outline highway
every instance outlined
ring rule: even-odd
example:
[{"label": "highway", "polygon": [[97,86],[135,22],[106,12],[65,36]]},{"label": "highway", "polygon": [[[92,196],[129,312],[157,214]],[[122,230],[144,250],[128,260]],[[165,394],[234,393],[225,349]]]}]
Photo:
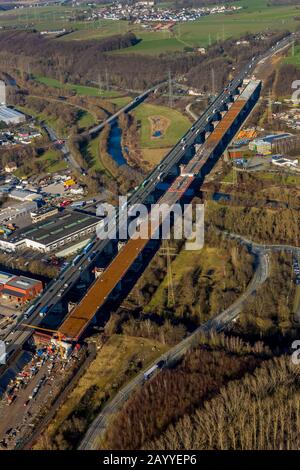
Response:
[{"label": "highway", "polygon": [[[252,253],[256,255],[258,261],[254,275],[245,292],[229,307],[214,318],[197,328],[193,333],[155,361],[147,369],[159,364],[163,361],[165,368],[175,363],[191,348],[199,344],[198,339],[199,333],[213,331],[221,332],[223,330],[236,320],[248,298],[265,282],[269,275],[269,253],[273,252],[286,251],[292,253],[296,256],[300,256],[300,247],[288,245],[271,244],[269,245],[256,243],[249,239],[240,235],[229,232],[221,232],[226,236],[230,238],[235,239],[249,248]],[[95,419],[89,428],[78,448],[80,450],[96,450],[111,418],[121,407],[135,390],[144,383],[144,371],[140,373],[124,387],[118,393],[103,409]]]},{"label": "highway", "polygon": [[168,81],[164,81],[154,86],[143,92],[139,95],[132,101],[123,107],[104,121],[98,125],[92,128],[88,131],[88,134],[92,136],[100,132],[105,126],[113,123],[122,113],[126,113],[130,111],[132,109],[137,106],[143,101],[152,93],[156,90],[168,84]]},{"label": "highway", "polygon": [[[80,165],[78,164],[70,152],[67,142],[64,140],[62,144],[57,144],[55,145],[59,145],[59,149],[60,149],[64,156],[64,157],[71,167],[72,167],[76,170],[82,172]],[[52,143],[56,143],[59,139],[60,140],[55,131],[46,124],[45,123],[41,123],[41,127],[46,131]]]},{"label": "highway", "polygon": [[[128,207],[137,203],[143,203],[154,190],[159,181],[163,181],[173,167],[179,163],[189,148],[193,146],[199,133],[203,133],[216,114],[223,109],[226,104],[237,91],[244,79],[251,75],[257,63],[265,57],[272,55],[295,40],[295,35],[289,35],[270,50],[261,56],[252,59],[241,71],[237,76],[217,97],[200,117],[191,127],[183,137],[165,157],[161,162],[147,177],[139,188],[137,188],[128,200]],[[102,252],[109,242],[109,238],[104,240],[97,240],[94,245],[78,262],[75,266],[70,266],[48,285],[41,297],[37,298],[34,304],[34,309],[29,319],[23,322],[38,326],[42,321],[39,315],[40,309],[47,306],[50,312],[56,303],[61,302],[61,297],[57,295],[63,290],[63,296],[70,290],[79,279],[82,272],[87,269],[90,263],[88,259],[92,251]],[[32,336],[32,331],[25,331],[20,324],[21,328],[14,331],[6,340],[10,342],[7,346],[8,357],[8,361],[15,356],[22,346]],[[134,104],[134,102],[138,103],[144,95],[142,94],[125,107],[129,110]],[[99,125],[89,132],[99,132]],[[155,90],[157,85],[150,89]],[[149,94],[149,89],[144,93]],[[65,289],[64,284],[69,284]],[[120,216],[117,214],[117,221]],[[123,109],[118,112],[124,112]]]},{"label": "highway", "polygon": [[[244,293],[229,307],[214,318],[208,321],[199,327],[189,336],[168,351],[147,368],[149,370],[152,366],[162,364],[166,367],[170,366],[177,362],[189,349],[199,344],[198,337],[199,333],[213,331],[221,332],[233,321],[237,318],[248,298],[255,293],[256,289],[264,283],[269,274],[269,259],[265,248],[240,237],[238,238],[250,248],[257,259],[257,263],[256,270],[252,279]],[[89,428],[78,448],[80,450],[97,450],[99,447],[99,443],[104,433],[111,418],[121,407],[138,386],[142,386],[144,382],[144,370],[137,375],[137,376],[118,392],[116,396],[107,404],[95,419]]]},{"label": "highway", "polygon": [[[68,341],[78,341],[98,311],[102,307],[113,290],[123,278],[125,274],[145,247],[154,233],[159,235],[160,218],[157,211],[164,207],[168,207],[170,211],[174,205],[179,202],[193,182],[198,177],[205,177],[210,161],[214,151],[229,131],[237,122],[246,106],[258,99],[261,82],[252,80],[243,88],[243,91],[231,105],[204,143],[198,148],[196,154],[185,166],[181,164],[181,173],[163,195],[151,210],[151,229],[153,233],[144,239],[131,239],[125,244],[102,274],[91,286],[81,301],[69,314],[59,328],[60,335]],[[162,218],[168,217],[167,211]]]}]

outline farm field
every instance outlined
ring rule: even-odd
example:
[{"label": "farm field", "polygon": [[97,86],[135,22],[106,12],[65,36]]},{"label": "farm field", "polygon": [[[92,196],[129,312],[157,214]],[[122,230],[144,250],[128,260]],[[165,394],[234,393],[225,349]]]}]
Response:
[{"label": "farm field", "polygon": [[229,15],[227,14],[206,16],[195,22],[188,22],[175,26],[171,37],[165,32],[142,33],[136,35],[143,40],[138,44],[134,46],[114,53],[127,54],[131,52],[145,54],[159,54],[164,52],[181,51],[186,47],[205,47],[212,43],[231,37],[237,38],[248,32],[261,32],[271,30],[294,30],[299,23],[293,18],[300,14],[296,6],[267,6],[268,1],[262,0],[254,0],[250,2],[243,1],[235,3],[245,6],[245,10]]},{"label": "farm field", "polygon": [[184,51],[186,47],[204,47],[223,38],[234,37],[238,38],[246,32],[255,32],[273,30],[293,30],[300,24],[294,18],[300,15],[297,6],[268,6],[268,0],[240,0],[234,5],[241,5],[245,9],[233,14],[222,14],[205,16],[197,21],[177,24],[171,33],[164,31],[151,32],[147,31],[139,25],[132,25],[125,21],[99,20],[92,23],[75,20],[76,13],[80,13],[80,7],[57,6],[59,5],[36,8],[12,10],[0,13],[0,26],[23,27],[30,25],[38,30],[74,30],[70,33],[53,40],[58,41],[101,39],[116,34],[123,34],[131,30],[141,40],[137,45],[112,53],[119,54],[137,53],[142,54],[158,54]]},{"label": "farm field", "polygon": [[294,56],[292,50],[290,50],[289,55],[289,56],[284,59],[284,62],[290,64],[294,65],[300,68],[300,46],[295,46],[294,51]]},{"label": "farm field", "polygon": [[64,84],[54,78],[41,76],[35,76],[34,79],[40,83],[50,87],[59,89],[63,90],[66,89],[74,91],[77,95],[86,96],[116,97],[120,94],[115,91],[111,91],[99,90],[99,88],[88,86],[72,84],[68,83]]}]

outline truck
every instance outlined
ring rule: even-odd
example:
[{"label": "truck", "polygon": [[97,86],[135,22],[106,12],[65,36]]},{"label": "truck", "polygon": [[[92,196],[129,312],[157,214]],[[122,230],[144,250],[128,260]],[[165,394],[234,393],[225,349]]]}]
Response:
[{"label": "truck", "polygon": [[42,307],[39,313],[39,316],[42,318],[44,318],[49,310],[50,306],[47,305],[47,306]]},{"label": "truck", "polygon": [[83,250],[84,255],[85,254],[90,250],[93,245],[94,245],[95,241],[92,241],[88,243]]},{"label": "truck", "polygon": [[27,309],[24,313],[24,319],[28,319],[31,315],[32,314],[35,307],[35,305],[33,305]]},{"label": "truck", "polygon": [[75,201],[77,202],[74,202],[69,206],[73,208],[81,207],[85,206],[86,202],[84,201]]},{"label": "truck", "polygon": [[156,364],[151,367],[151,368],[144,372],[144,380],[148,380],[154,373],[154,372],[160,367]]},{"label": "truck", "polygon": [[78,262],[83,256],[83,253],[78,255],[73,259],[72,264],[72,266],[75,266]]}]

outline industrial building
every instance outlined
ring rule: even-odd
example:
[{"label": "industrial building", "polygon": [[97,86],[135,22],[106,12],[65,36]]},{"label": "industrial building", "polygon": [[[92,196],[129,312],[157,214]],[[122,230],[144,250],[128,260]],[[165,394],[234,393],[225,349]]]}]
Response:
[{"label": "industrial building", "polygon": [[249,143],[249,149],[263,155],[267,155],[272,153],[273,146],[279,142],[288,139],[292,137],[292,134],[287,133],[283,133],[281,134],[274,134],[259,138],[254,140]]},{"label": "industrial building", "polygon": [[28,248],[45,253],[59,250],[63,247],[73,243],[74,246],[85,238],[88,239],[96,231],[96,227],[100,219],[97,217],[75,211],[66,211],[51,217],[38,224],[33,224],[22,229],[17,229],[10,235],[0,235],[0,249],[15,251],[19,249]]},{"label": "industrial building", "polygon": [[0,224],[5,222],[12,221],[18,224],[18,219],[27,215],[29,215],[37,209],[37,203],[33,201],[27,201],[29,202],[25,202],[18,204],[12,205],[3,209],[1,209],[0,214]]},{"label": "industrial building", "polygon": [[16,200],[23,201],[33,201],[42,200],[43,198],[41,194],[35,193],[37,192],[21,189],[15,189],[10,192],[9,197]]},{"label": "industrial building", "polygon": [[9,124],[18,124],[24,122],[26,119],[25,115],[13,109],[7,107],[6,104],[6,86],[4,81],[0,81],[0,123],[1,121],[8,125]]},{"label": "industrial building", "polygon": [[5,106],[0,106],[0,121],[1,121],[8,125],[8,124],[12,124],[14,125],[19,124],[26,121],[26,119],[25,115],[13,109],[9,108]]},{"label": "industrial building", "polygon": [[300,170],[300,168],[298,164],[298,159],[296,159],[292,160],[279,155],[273,155],[271,160],[274,165],[282,167],[292,168]]},{"label": "industrial building", "polygon": [[15,275],[1,271],[0,272],[0,289],[2,289],[6,283],[15,278]]},{"label": "industrial building", "polygon": [[1,297],[14,301],[20,302],[24,302],[29,301],[33,299],[43,291],[43,285],[41,281],[23,276],[19,276],[11,275],[7,273],[0,273],[0,293]]},{"label": "industrial building", "polygon": [[32,222],[36,224],[37,223],[41,222],[46,219],[55,215],[58,213],[58,208],[54,206],[43,206],[45,207],[41,207],[38,211],[33,211],[30,213]]}]

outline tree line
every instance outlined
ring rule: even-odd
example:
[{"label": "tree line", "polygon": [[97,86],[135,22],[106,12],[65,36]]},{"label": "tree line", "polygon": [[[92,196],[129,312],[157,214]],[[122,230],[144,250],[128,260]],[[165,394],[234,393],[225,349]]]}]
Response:
[{"label": "tree line", "polygon": [[201,345],[185,355],[182,361],[172,369],[164,369],[158,374],[143,385],[141,389],[137,390],[125,404],[122,409],[112,420],[107,430],[102,448],[118,450],[132,450],[141,449],[147,442],[156,438],[167,429],[170,424],[175,422],[187,414],[191,413],[206,401],[217,395],[225,384],[234,380],[238,380],[247,373],[253,372],[263,359],[268,356],[268,352],[260,345],[251,346],[238,339],[226,339],[222,335],[217,341],[215,337],[199,337]]},{"label": "tree line", "polygon": [[166,431],[161,434],[159,438],[151,440],[145,444],[144,448],[150,450],[188,450],[192,449],[207,450],[298,450],[300,445],[300,418],[299,391],[300,371],[299,366],[292,363],[289,355],[265,361],[255,370],[253,374],[249,373],[243,378],[233,381],[222,387],[217,396],[204,401],[203,405],[191,413],[184,416],[176,424],[171,424]]}]

